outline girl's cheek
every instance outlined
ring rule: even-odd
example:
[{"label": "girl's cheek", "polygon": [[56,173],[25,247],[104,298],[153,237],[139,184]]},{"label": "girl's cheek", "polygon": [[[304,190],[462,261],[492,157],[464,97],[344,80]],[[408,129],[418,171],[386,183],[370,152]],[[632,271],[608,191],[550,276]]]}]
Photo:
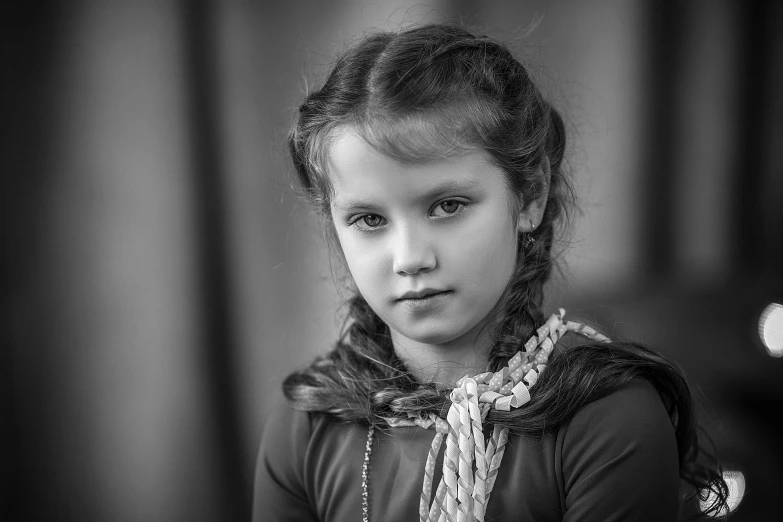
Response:
[{"label": "girl's cheek", "polygon": [[342,231],[338,230],[337,234],[343,261],[351,273],[354,277],[356,269],[361,263],[360,257],[361,253],[361,249],[357,247],[356,242],[351,240],[350,235],[350,231]]},{"label": "girl's cheek", "polygon": [[367,242],[352,240],[348,238],[342,243],[343,253],[349,268],[355,276],[372,271],[373,269],[377,267],[381,257],[378,245],[374,245]]}]

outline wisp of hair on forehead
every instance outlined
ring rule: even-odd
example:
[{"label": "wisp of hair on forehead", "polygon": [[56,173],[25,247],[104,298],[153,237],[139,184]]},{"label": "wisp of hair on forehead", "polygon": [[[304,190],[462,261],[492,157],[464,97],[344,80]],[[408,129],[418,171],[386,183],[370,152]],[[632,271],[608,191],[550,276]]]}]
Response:
[{"label": "wisp of hair on forehead", "polygon": [[475,102],[471,108],[468,102],[458,104],[446,105],[413,111],[403,116],[391,117],[376,116],[363,119],[352,126],[352,130],[378,151],[404,164],[414,164],[449,158],[473,151],[484,151],[478,130],[484,126],[480,118],[468,113],[478,114],[481,110]]}]

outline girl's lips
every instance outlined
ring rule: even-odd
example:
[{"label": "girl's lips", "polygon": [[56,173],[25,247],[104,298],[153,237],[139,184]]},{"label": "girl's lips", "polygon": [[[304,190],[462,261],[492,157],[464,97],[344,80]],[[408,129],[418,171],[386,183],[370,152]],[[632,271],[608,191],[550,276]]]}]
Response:
[{"label": "girl's lips", "polygon": [[445,301],[449,298],[452,293],[451,289],[426,295],[422,297],[414,298],[400,298],[397,302],[412,312],[422,312],[432,310],[443,305]]},{"label": "girl's lips", "polygon": [[408,299],[418,299],[422,298],[439,293],[449,291],[446,289],[425,287],[415,291],[410,291],[406,292],[400,296],[397,300]]}]

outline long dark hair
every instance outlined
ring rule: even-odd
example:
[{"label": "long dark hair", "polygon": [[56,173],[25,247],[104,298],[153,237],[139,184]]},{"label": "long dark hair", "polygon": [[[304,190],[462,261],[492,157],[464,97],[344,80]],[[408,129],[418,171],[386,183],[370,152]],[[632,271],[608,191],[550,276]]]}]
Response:
[{"label": "long dark hair", "polygon": [[[521,63],[500,43],[452,25],[427,25],[396,33],[371,34],[339,56],[323,87],[307,95],[289,138],[289,148],[301,188],[326,221],[328,233],[336,244],[329,206],[333,192],[326,166],[329,147],[338,129],[350,127],[378,150],[401,161],[416,162],[448,155],[463,150],[484,150],[503,171],[516,205],[521,207],[548,192],[543,218],[532,237],[517,240],[517,268],[495,309],[498,321],[489,355],[488,370],[499,371],[543,321],[543,287],[553,269],[553,242],[573,203],[573,194],[563,164],[566,136],[563,119],[540,92]],[[675,428],[681,477],[699,491],[713,490],[717,499],[713,510],[725,509],[727,489],[716,466],[707,466],[701,461],[690,390],[681,369],[654,351],[632,342],[590,343],[557,352],[531,392],[530,404],[511,412],[491,412],[487,421],[507,426],[514,433],[539,434],[557,427],[584,405],[614,391],[638,376],[648,379],[659,392]],[[385,418],[447,413],[450,400],[431,383],[418,382],[395,354],[387,326],[358,292],[349,300],[346,324],[332,351],[285,379],[284,393],[296,409],[330,414],[344,421],[386,424]]]}]

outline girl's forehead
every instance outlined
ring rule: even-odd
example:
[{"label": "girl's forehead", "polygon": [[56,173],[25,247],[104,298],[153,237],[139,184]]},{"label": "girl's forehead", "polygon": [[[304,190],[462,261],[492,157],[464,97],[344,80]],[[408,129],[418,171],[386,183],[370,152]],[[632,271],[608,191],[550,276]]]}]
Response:
[{"label": "girl's forehead", "polygon": [[417,162],[401,161],[379,151],[355,132],[344,132],[335,137],[330,147],[328,158],[328,173],[333,190],[333,207],[338,208],[354,207],[365,200],[402,199],[413,203],[423,199],[430,199],[456,191],[505,190],[505,177],[501,169],[493,164],[486,153],[477,150],[465,151],[457,155]]},{"label": "girl's forehead", "polygon": [[429,174],[434,175],[439,173],[445,177],[454,177],[474,175],[480,177],[488,169],[500,170],[494,164],[490,156],[482,150],[475,148],[445,151],[442,155],[414,160],[407,158],[398,158],[379,149],[353,130],[347,129],[338,132],[330,144],[327,159],[327,169],[330,179],[334,182],[347,181],[350,176],[366,177],[377,173],[396,174],[400,176]]}]

